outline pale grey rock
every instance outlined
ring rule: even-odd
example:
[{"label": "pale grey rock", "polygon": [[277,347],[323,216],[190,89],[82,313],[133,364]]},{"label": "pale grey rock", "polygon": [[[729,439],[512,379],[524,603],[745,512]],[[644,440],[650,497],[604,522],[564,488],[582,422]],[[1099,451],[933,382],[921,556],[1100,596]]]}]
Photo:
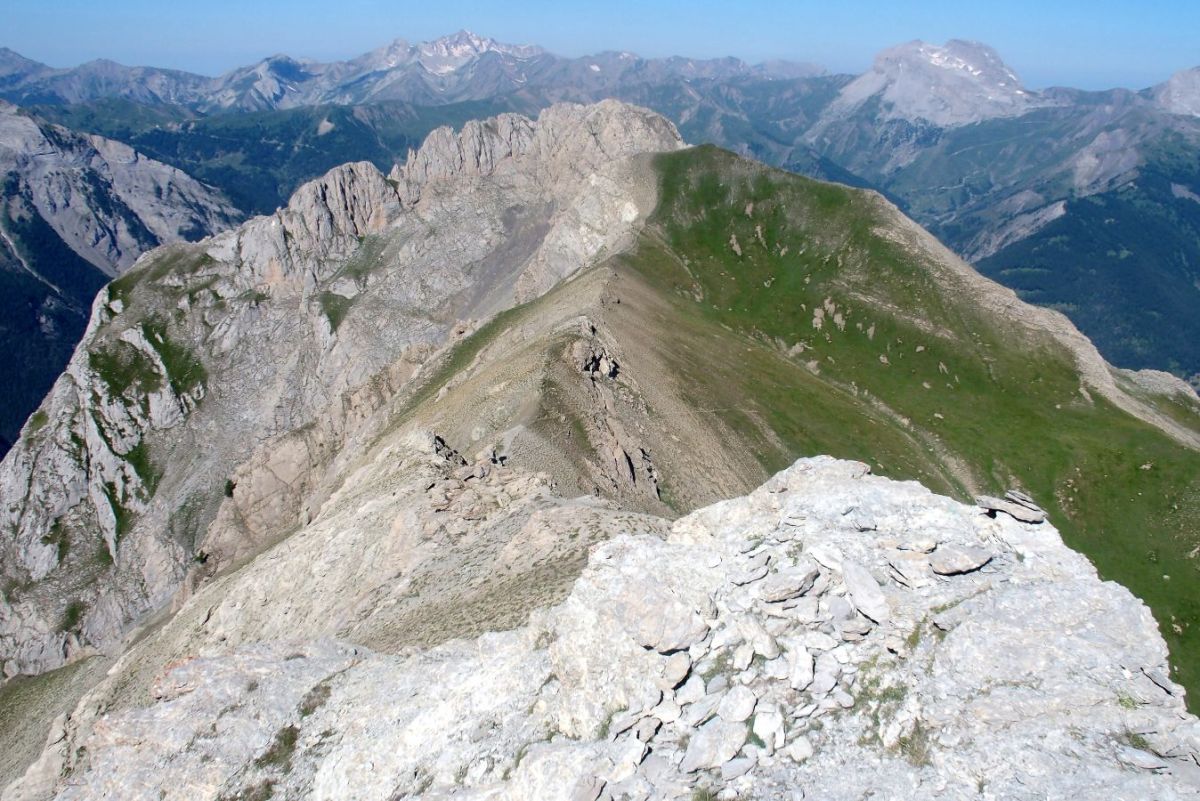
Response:
[{"label": "pale grey rock", "polygon": [[983,548],[972,545],[959,546],[951,545],[945,545],[940,547],[929,556],[929,563],[933,571],[940,575],[959,575],[976,571],[992,560],[993,554]]},{"label": "pale grey rock", "polygon": [[714,719],[699,728],[691,739],[679,769],[682,773],[692,773],[702,769],[717,768],[733,759],[747,739],[747,726],[742,722],[728,722],[722,719]]},{"label": "pale grey rock", "polygon": [[[13,175],[17,182],[11,201],[22,195],[67,247],[111,277],[126,271],[142,253],[156,246],[220,232],[241,220],[242,215],[220,192],[163,163],[151,159],[120,142],[93,135],[78,134],[58,126],[40,123],[0,100],[0,172]],[[43,276],[48,281],[62,280]]]},{"label": "pale grey rock", "polygon": [[979,496],[976,500],[977,505],[991,513],[1002,512],[1022,522],[1034,524],[1046,521],[1046,515],[1044,511],[1034,508],[1023,502],[1016,502],[1005,499],[1001,499],[990,496]]},{"label": "pale grey rock", "polygon": [[[310,524],[341,481],[334,457],[362,424],[393,401],[431,355],[461,330],[458,320],[479,320],[535,295],[629,244],[653,207],[655,188],[634,160],[683,146],[672,124],[645,110],[611,101],[591,106],[555,105],[533,120],[508,116],[469,126],[460,134],[437,132],[390,181],[368,163],[347,164],[298,189],[285,208],[194,245],[158,251],[134,269],[153,270],[163,261],[194,266],[167,272],[154,286],[184,296],[179,305],[157,311],[150,293],[128,305],[111,290],[98,296],[83,343],[42,406],[49,421],[37,437],[19,440],[0,466],[0,493],[26,502],[0,508],[0,574],[19,583],[40,582],[37,591],[5,599],[0,622],[0,661],[16,672],[38,673],[95,648],[116,647],[135,620],[156,611],[225,568],[242,563],[301,525]],[[158,387],[112,392],[88,358],[92,349],[133,347],[148,359]],[[173,381],[142,328],[147,305],[168,320],[171,339],[220,381]],[[65,521],[76,554],[95,554],[102,543],[114,565],[80,588],[58,564],[57,549],[42,542],[56,521]],[[346,266],[357,258],[352,305],[335,327],[325,307],[332,287],[347,288]],[[668,651],[688,646],[705,632],[689,618],[683,628],[646,633]],[[137,466],[145,455],[168,468],[151,494]],[[75,601],[85,608],[78,633],[58,631],[65,607]]]},{"label": "pale grey rock", "polygon": [[1200,116],[1200,66],[1175,73],[1165,82],[1153,88],[1151,94],[1156,104],[1170,113],[1187,116]]},{"label": "pale grey rock", "polygon": [[[645,742],[649,741],[658,731],[663,723],[673,723],[675,720],[663,720],[651,717],[641,719],[634,728],[635,735],[640,741]],[[674,718],[677,720],[678,716]]]},{"label": "pale grey rock", "polygon": [[890,609],[886,598],[878,583],[867,569],[854,561],[844,560],[842,564],[843,579],[855,608],[865,616],[877,623],[886,623],[890,618]]},{"label": "pale grey rock", "polygon": [[779,602],[791,599],[807,592],[811,589],[817,578],[819,571],[814,564],[809,563],[795,566],[778,572],[772,575],[761,584],[758,589],[759,597],[765,602]]},{"label": "pale grey rock", "polygon": [[817,669],[814,674],[814,678],[808,689],[815,696],[824,696],[834,689],[837,685],[837,675],[833,672],[827,669]]},{"label": "pale grey rock", "polygon": [[877,103],[879,120],[901,120],[943,127],[959,126],[999,117],[1018,116],[1050,102],[1025,89],[1016,75],[991,48],[976,42],[952,40],[941,46],[915,41],[881,51],[869,70],[843,87],[806,136],[811,141],[819,141],[840,122]]},{"label": "pale grey rock", "polygon": [[753,733],[763,742],[768,755],[783,746],[785,733],[783,714],[778,705],[771,703],[761,703],[756,707],[752,728]]},{"label": "pale grey rock", "polygon": [[717,713],[722,720],[729,722],[741,722],[747,720],[754,712],[757,702],[757,698],[753,691],[743,685],[737,685],[725,693],[717,708]]},{"label": "pale grey rock", "polygon": [[675,694],[676,701],[682,705],[694,703],[704,697],[706,691],[704,680],[699,674],[692,673],[682,685],[676,689]]},{"label": "pale grey rock", "polygon": [[728,782],[746,774],[755,766],[757,760],[747,757],[739,757],[731,760],[721,765],[720,774],[722,781]]},{"label": "pale grey rock", "polygon": [[687,677],[691,667],[691,658],[685,651],[677,651],[668,658],[663,669],[663,677],[664,689],[674,689]]},{"label": "pale grey rock", "polygon": [[787,746],[784,752],[791,760],[797,763],[802,763],[811,758],[815,752],[810,740],[807,737],[799,736]]},{"label": "pale grey rock", "polygon": [[911,589],[929,586],[932,582],[931,570],[928,555],[937,546],[934,542],[928,551],[904,550],[888,551],[885,556],[887,562],[891,569],[891,577],[900,584]]},{"label": "pale grey rock", "polygon": [[1045,511],[1040,508],[1031,496],[1021,490],[1012,489],[1005,491],[1005,499],[1022,505],[1034,511]]},{"label": "pale grey rock", "polygon": [[710,693],[699,700],[687,706],[681,718],[686,725],[691,728],[698,726],[715,715],[717,707],[723,697],[725,686],[710,691]]},{"label": "pale grey rock", "polygon": [[[203,656],[167,666],[146,686],[147,707],[115,707],[103,686],[84,698],[28,777],[4,791],[8,801],[48,780],[59,799],[188,799],[247,793],[267,781],[281,797],[386,799],[398,795],[476,799],[568,798],[573,791],[641,797],[687,797],[700,780],[723,792],[766,798],[798,789],[840,800],[876,796],[977,798],[980,776],[994,798],[1067,797],[1196,798],[1200,722],[1186,713],[1182,697],[1162,691],[1147,675],[1167,674],[1166,649],[1148,609],[1116,584],[1100,582],[1088,561],[1068,550],[1051,526],[1032,528],[1005,517],[993,519],[915,485],[871,477],[852,464],[819,458],[801,461],[774,479],[787,487],[702,509],[672,524],[670,536],[622,535],[598,544],[565,601],[534,614],[526,626],[392,655],[326,639],[330,595],[346,602],[361,591],[365,544],[396,539],[390,528],[327,527],[332,511],[227,579],[231,586],[203,588],[156,634],[134,646],[109,679],[112,687],[145,680],[132,666],[161,658],[164,636]],[[906,657],[888,650],[893,637],[878,627],[854,644],[838,644],[812,624],[794,621],[782,638],[791,660],[822,635],[813,684],[802,690],[751,665],[739,670],[721,652],[698,659],[697,671],[719,666],[729,690],[687,704],[676,721],[633,712],[680,704],[654,686],[669,658],[643,646],[621,607],[634,594],[654,591],[704,615],[719,630],[741,628],[759,613],[728,605],[743,590],[732,582],[737,547],[772,503],[806,508],[805,549],[823,543],[845,554],[841,565],[878,564],[888,546],[842,522],[848,504],[870,511],[883,530],[938,530],[941,549],[986,541],[999,550],[1021,548],[1027,559],[996,559],[993,581],[953,575],[922,589],[889,588],[892,627],[907,632],[944,609],[955,618],[945,637],[922,636]],[[293,576],[286,614],[251,591],[282,575]],[[297,744],[286,772],[264,759],[281,734]],[[747,723],[722,718],[739,699],[753,701],[755,747]],[[790,545],[770,546],[781,563],[805,557]],[[215,605],[219,628],[204,636],[198,623]],[[1150,740],[1154,752],[1129,747],[1131,732]],[[329,573],[355,578],[329,591]],[[420,473],[408,478],[422,494],[430,482]],[[363,504],[352,502],[341,511],[355,520]],[[252,632],[265,631],[274,642],[254,642]],[[217,591],[245,602],[224,606]],[[280,642],[284,631],[307,644]]]},{"label": "pale grey rock", "polygon": [[815,663],[813,657],[802,643],[789,643],[789,657],[791,664],[791,668],[789,676],[789,685],[796,690],[806,690],[812,683],[815,676]]}]

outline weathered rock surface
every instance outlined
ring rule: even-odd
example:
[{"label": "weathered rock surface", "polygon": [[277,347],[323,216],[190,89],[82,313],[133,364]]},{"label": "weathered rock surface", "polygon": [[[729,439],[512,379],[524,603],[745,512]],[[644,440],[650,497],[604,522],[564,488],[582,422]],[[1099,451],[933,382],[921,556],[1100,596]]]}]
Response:
[{"label": "weathered rock surface", "polygon": [[[294,640],[300,632],[314,633],[325,576],[350,570],[335,558],[297,574],[287,553],[305,547],[290,541],[254,560],[255,581],[289,576],[294,590],[280,624],[260,638],[216,638],[157,675],[149,705],[108,711],[88,697],[40,761],[4,798],[218,799],[237,796],[473,799],[688,798],[699,788],[739,797],[914,797],[1023,799],[1051,797],[1200,798],[1200,726],[1167,676],[1166,649],[1146,608],[1119,585],[1100,581],[1086,560],[1065,547],[1052,527],[987,516],[918,486],[871,477],[865,465],[822,458],[801,460],[749,496],[715,504],[675,522],[666,538],[624,534],[597,546],[567,599],[515,630],[406,653],[384,653],[337,639]],[[865,571],[882,575],[895,540],[916,540],[934,530],[937,551],[988,545],[991,571],[936,578],[921,588],[873,581],[892,613],[857,640],[839,637],[835,618],[860,614],[837,602],[853,595]],[[686,646],[691,675],[678,689],[662,688],[659,676],[682,660],[648,647],[626,600],[637,591],[665,599],[703,621],[701,636]],[[767,602],[733,577],[763,553],[777,571],[811,558],[821,552],[815,615]],[[790,672],[735,657],[759,632],[778,641]],[[227,605],[222,627],[260,614],[254,600]],[[871,512],[878,530],[861,531],[842,514],[848,506]],[[115,677],[141,659],[136,648],[113,671]],[[840,567],[824,566],[833,552],[841,554]],[[817,681],[805,683],[815,654]],[[184,607],[208,606],[203,593]]]},{"label": "weathered rock surface", "polygon": [[41,672],[96,648],[115,646],[132,621],[171,602],[186,582],[214,574],[256,553],[308,520],[333,487],[321,487],[330,464],[376,410],[392,403],[437,347],[470,331],[474,320],[487,318],[628,246],[655,204],[655,184],[637,158],[683,146],[675,128],[662,117],[624,103],[604,102],[591,106],[560,105],[545,110],[536,121],[507,115],[454,132],[438,130],[390,181],[368,162],[344,165],[297,190],[287,207],[205,241],[158,250],[97,299],[83,344],[42,406],[43,421],[28,430],[0,467],[1,572],[6,588],[0,596],[0,659],[6,675]]},{"label": "weathered rock surface", "polygon": [[[157,245],[198,238],[220,231],[239,221],[242,216],[221,193],[177,169],[147,157],[120,142],[93,135],[85,135],[34,120],[12,105],[0,100],[0,172],[16,183],[4,189],[7,218],[37,213],[72,251],[111,277],[130,267],[139,255]],[[64,281],[62,276],[44,276],[49,282]]]},{"label": "weathered rock surface", "polygon": [[93,297],[110,278],[124,271],[144,252],[161,244],[200,239],[234,225],[242,216],[220,192],[163,163],[150,159],[121,143],[98,136],[81,134],[33,118],[0,100],[0,317],[5,321],[0,344],[6,354],[6,391],[0,409],[0,456],[15,442],[21,428],[64,368],[86,327]]},{"label": "weathered rock surface", "polygon": [[1006,498],[1002,499],[989,496],[979,496],[976,500],[978,506],[993,514],[997,512],[1002,512],[1022,522],[1040,523],[1046,520],[1046,513],[1029,502],[1023,500]]}]

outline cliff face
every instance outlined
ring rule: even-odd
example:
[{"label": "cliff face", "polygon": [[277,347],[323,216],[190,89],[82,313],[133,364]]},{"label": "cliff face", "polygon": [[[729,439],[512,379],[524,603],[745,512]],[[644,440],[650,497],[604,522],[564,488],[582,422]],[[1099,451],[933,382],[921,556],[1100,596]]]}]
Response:
[{"label": "cliff face", "polygon": [[630,177],[629,156],[681,146],[678,135],[666,120],[631,107],[606,102],[593,107],[559,106],[544,112],[536,122],[510,116],[468,127],[461,135],[441,130],[390,181],[367,163],[346,165],[299,189],[285,209],[195,245],[172,246],[147,257],[97,298],[84,342],[0,469],[5,536],[0,548],[6,585],[0,604],[0,645],[7,674],[45,671],[88,647],[113,645],[131,620],[170,601],[194,559],[203,560],[203,532],[223,500],[233,470],[263,441],[310,424],[347,390],[359,388],[407,357],[411,367],[464,321],[488,316],[625,246],[653,204],[653,189]]},{"label": "cliff face", "polygon": [[0,177],[4,199],[0,211],[0,345],[5,349],[8,379],[0,394],[0,454],[6,451],[25,421],[61,373],[86,326],[92,298],[106,281],[128,268],[141,253],[161,244],[198,239],[234,225],[242,216],[221,193],[176,170],[109,139],[77,133],[32,119],[0,100]]},{"label": "cliff face", "polygon": [[[80,134],[58,126],[43,124],[20,113],[16,107],[0,101],[0,172],[7,176],[5,228],[19,222],[29,214],[37,214],[70,250],[108,276],[116,276],[129,267],[144,252],[157,245],[198,238],[223,230],[242,217],[219,192],[193,179],[181,171],[143,155],[124,144],[100,136]],[[6,231],[19,255],[31,247],[33,243],[21,242],[19,232]],[[54,283],[54,275],[44,277]]]}]

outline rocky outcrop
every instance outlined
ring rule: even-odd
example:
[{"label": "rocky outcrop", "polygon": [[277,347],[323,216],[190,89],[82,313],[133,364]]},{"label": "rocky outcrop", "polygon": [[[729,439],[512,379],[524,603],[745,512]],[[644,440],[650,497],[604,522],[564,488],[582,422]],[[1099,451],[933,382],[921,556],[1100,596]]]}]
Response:
[{"label": "rocky outcrop", "polygon": [[[347,164],[298,189],[286,208],[199,243],[156,251],[99,297],[83,343],[21,440],[0,467],[3,592],[0,602],[0,656],[7,674],[41,672],[96,646],[115,644],[131,621],[168,603],[205,551],[206,530],[223,506],[242,497],[228,485],[256,470],[245,463],[261,453],[267,464],[292,464],[302,474],[328,458],[306,445],[285,456],[274,440],[300,430],[325,432],[309,444],[337,450],[363,418],[347,413],[347,398],[371,396],[373,409],[400,389],[422,359],[460,327],[460,321],[486,318],[540,292],[630,243],[654,205],[656,184],[632,161],[643,154],[682,146],[671,123],[643,109],[607,101],[593,106],[555,106],[534,121],[510,116],[468,126],[461,134],[440,130],[389,180],[369,163]],[[228,512],[216,552],[244,556],[298,525],[302,484],[285,500],[269,515]],[[228,541],[240,518],[250,526],[249,548]]]},{"label": "rocky outcrop", "polygon": [[121,143],[43,123],[0,100],[0,182],[4,183],[0,211],[0,316],[5,320],[0,341],[8,355],[8,385],[0,411],[0,456],[6,450],[63,369],[85,329],[93,297],[106,281],[127,269],[144,252],[160,244],[198,239],[234,225],[242,216],[220,192],[167,165],[148,158]]},{"label": "rocky outcrop", "polygon": [[[167,666],[153,683],[151,705],[95,716],[96,701],[86,699],[23,780],[7,788],[4,799],[299,797],[522,799],[742,797],[1065,797],[1191,798],[1200,793],[1200,725],[1184,709],[1181,689],[1169,679],[1166,650],[1147,609],[1120,586],[1105,582],[1045,524],[1032,526],[935,496],[920,486],[871,477],[865,465],[822,458],[801,460],[750,495],[707,507],[674,523],[666,538],[628,533],[597,546],[568,597],[520,628],[405,654],[384,653],[337,640],[295,641],[308,624],[257,641],[238,640]],[[986,553],[978,566],[943,576],[933,568],[948,554]],[[294,619],[307,620],[315,596],[300,585],[290,601]],[[272,555],[258,560],[263,575],[289,568]],[[900,559],[921,582],[900,581],[890,566]],[[324,581],[317,570],[302,581]]]}]

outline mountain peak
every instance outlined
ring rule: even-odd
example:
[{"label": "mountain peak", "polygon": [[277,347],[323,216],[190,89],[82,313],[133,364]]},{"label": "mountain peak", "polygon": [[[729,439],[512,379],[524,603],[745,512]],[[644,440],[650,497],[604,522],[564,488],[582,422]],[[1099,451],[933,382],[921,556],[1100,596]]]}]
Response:
[{"label": "mountain peak", "polygon": [[542,53],[542,49],[536,46],[503,44],[492,38],[480,36],[466,29],[462,29],[453,34],[417,45],[423,61],[428,58],[440,59],[443,63],[450,61],[464,62],[490,52],[522,58],[526,58]]},{"label": "mountain peak", "polygon": [[1180,71],[1171,76],[1168,80],[1152,89],[1152,95],[1157,105],[1170,113],[1191,116],[1200,116],[1200,66]]},{"label": "mountain peak", "polygon": [[960,79],[1017,94],[1026,94],[1017,75],[1008,67],[997,52],[988,45],[973,41],[953,39],[941,46],[917,40],[885,50],[877,56],[872,69],[894,74],[897,70],[918,69],[932,77],[936,74],[930,67],[952,80]]},{"label": "mountain peak", "polygon": [[978,42],[952,39],[942,46],[916,40],[882,51],[876,58],[871,69],[846,86],[832,108],[835,116],[846,116],[876,96],[882,101],[884,116],[915,121],[920,119],[946,128],[991,118],[1020,115],[1037,103],[1037,98],[1023,87],[1019,79],[993,48]]},{"label": "mountain peak", "polygon": [[428,41],[412,44],[403,38],[399,38],[358,58],[353,63],[371,70],[390,70],[404,65],[417,63],[427,71],[436,75],[450,74],[488,52],[520,59],[531,58],[544,52],[540,47],[526,45],[513,45],[501,43],[492,38],[480,36],[466,29],[462,29],[452,34]]}]

